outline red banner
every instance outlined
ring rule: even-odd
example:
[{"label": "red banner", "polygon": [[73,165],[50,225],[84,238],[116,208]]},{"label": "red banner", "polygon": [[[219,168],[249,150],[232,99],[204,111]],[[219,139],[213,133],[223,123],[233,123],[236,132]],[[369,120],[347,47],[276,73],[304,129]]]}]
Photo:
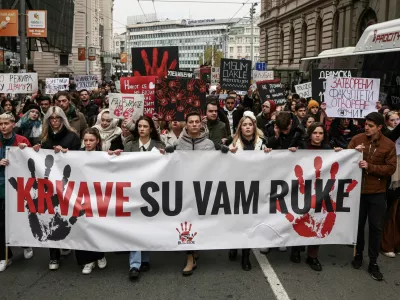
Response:
[{"label": "red banner", "polygon": [[84,48],[78,48],[78,61],[85,61],[86,59],[86,49]]},{"label": "red banner", "polygon": [[155,114],[155,87],[157,80],[157,76],[142,76],[140,77],[120,77],[120,83],[121,93],[132,94],[144,94],[144,115],[151,117]]}]

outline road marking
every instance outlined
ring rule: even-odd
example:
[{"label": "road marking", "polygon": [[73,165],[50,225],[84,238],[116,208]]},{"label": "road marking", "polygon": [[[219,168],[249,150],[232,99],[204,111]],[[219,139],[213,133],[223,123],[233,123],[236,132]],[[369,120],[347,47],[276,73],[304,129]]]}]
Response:
[{"label": "road marking", "polygon": [[255,256],[266,278],[270,285],[272,290],[275,295],[277,300],[290,300],[290,299],[287,293],[277,275],[268,260],[267,257],[259,252],[259,249],[252,249],[253,253]]}]

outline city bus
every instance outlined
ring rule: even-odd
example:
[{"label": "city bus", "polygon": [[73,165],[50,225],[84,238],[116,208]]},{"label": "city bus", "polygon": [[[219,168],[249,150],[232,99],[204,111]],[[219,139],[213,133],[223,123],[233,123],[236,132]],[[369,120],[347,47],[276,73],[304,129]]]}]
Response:
[{"label": "city bus", "polygon": [[300,71],[305,73],[305,77],[311,78],[312,70],[317,69],[322,69],[326,70],[333,69],[340,69],[344,70],[353,69],[357,69],[357,77],[372,78],[381,78],[380,95],[380,100],[382,104],[386,104],[395,109],[400,109],[400,19],[390,21],[368,26],[355,47],[349,47],[326,50],[321,52],[317,57],[305,58],[301,59]]}]

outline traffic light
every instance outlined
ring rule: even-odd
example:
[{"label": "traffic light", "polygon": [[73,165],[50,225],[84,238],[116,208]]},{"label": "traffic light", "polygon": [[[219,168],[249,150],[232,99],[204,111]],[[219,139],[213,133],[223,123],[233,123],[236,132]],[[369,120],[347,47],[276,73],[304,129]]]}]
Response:
[{"label": "traffic light", "polygon": [[250,15],[254,15],[256,11],[255,7],[251,7],[250,10]]}]

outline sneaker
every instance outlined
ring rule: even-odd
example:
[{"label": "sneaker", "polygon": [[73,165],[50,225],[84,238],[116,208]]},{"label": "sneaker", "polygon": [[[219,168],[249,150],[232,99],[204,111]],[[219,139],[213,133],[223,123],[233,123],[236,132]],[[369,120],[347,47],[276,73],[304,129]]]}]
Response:
[{"label": "sneaker", "polygon": [[363,255],[361,254],[356,254],[356,255],[353,260],[352,262],[352,266],[356,269],[360,269],[362,265],[363,261]]},{"label": "sneaker", "polygon": [[279,251],[282,252],[286,252],[287,250],[287,248],[285,247],[279,247]]},{"label": "sneaker", "polygon": [[25,259],[29,259],[33,257],[33,249],[31,248],[28,248],[24,249],[24,257]]},{"label": "sneaker", "polygon": [[260,251],[261,254],[268,254],[270,250],[270,248],[261,248]]},{"label": "sneaker", "polygon": [[95,262],[91,262],[93,263],[86,264],[82,270],[82,274],[86,275],[90,274],[95,267]]},{"label": "sneaker", "polygon": [[69,256],[67,255],[71,254],[71,250],[69,249],[61,249],[60,252],[61,256]]},{"label": "sneaker", "polygon": [[301,261],[300,251],[294,251],[296,252],[292,252],[290,256],[290,260],[294,263],[300,263]]},{"label": "sneaker", "polygon": [[105,257],[103,257],[103,258],[97,261],[98,265],[98,266],[100,269],[104,269],[107,265],[107,261]]},{"label": "sneaker", "polygon": [[393,252],[382,252],[383,255],[390,258],[395,258],[396,254]]},{"label": "sneaker", "polygon": [[322,266],[317,258],[313,258],[308,256],[306,262],[313,270],[318,271],[322,271]]},{"label": "sneaker", "polygon": [[379,267],[376,263],[374,264],[370,264],[368,268],[368,271],[371,275],[374,280],[381,281],[383,280],[383,275],[380,271]]},{"label": "sneaker", "polygon": [[0,263],[0,272],[1,272],[5,271],[7,267],[8,267],[12,264],[12,260],[10,259],[9,258],[6,264],[6,260],[1,260]]},{"label": "sneaker", "polygon": [[49,264],[49,270],[58,270],[59,268],[60,263],[59,260],[51,260]]},{"label": "sneaker", "polygon": [[135,268],[131,268],[129,271],[129,278],[132,280],[137,280],[139,277],[140,273],[139,269]]}]

